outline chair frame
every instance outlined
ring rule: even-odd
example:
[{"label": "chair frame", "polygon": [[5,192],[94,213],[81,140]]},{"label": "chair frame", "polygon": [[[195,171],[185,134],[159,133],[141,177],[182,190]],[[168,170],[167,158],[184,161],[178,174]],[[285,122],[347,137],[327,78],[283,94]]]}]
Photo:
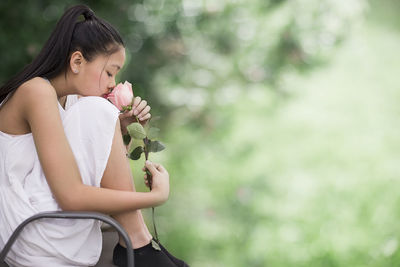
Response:
[{"label": "chair frame", "polygon": [[24,221],[16,228],[11,236],[0,253],[0,263],[4,263],[7,254],[20,233],[26,225],[34,221],[45,218],[70,219],[93,219],[105,222],[106,223],[116,229],[123,239],[127,247],[127,259],[128,267],[134,267],[134,256],[132,246],[132,244],[128,235],[122,226],[114,219],[101,213],[95,212],[79,212],[56,211],[52,212],[42,212],[34,215],[28,218]]}]

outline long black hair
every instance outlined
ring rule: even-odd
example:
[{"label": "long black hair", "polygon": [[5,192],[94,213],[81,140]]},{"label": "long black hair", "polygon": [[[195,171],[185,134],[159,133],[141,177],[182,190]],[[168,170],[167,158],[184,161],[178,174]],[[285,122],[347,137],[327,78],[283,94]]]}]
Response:
[{"label": "long black hair", "polygon": [[[86,5],[78,5],[68,8],[58,22],[55,28],[49,38],[36,58],[2,86],[0,88],[0,103],[4,100],[9,93],[14,91],[25,82],[37,76],[49,78],[53,78],[63,72],[66,74],[66,70],[69,63],[71,54],[76,51],[80,51],[86,60],[90,62],[99,54],[110,55],[117,51],[121,46],[125,46],[121,37],[116,29],[106,21],[96,16],[92,10]],[[82,14],[84,18],[79,20]]]}]

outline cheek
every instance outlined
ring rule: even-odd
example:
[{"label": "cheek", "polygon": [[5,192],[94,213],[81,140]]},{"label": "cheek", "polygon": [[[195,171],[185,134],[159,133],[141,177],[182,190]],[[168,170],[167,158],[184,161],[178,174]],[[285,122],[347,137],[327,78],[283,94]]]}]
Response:
[{"label": "cheek", "polygon": [[87,88],[90,88],[91,93],[96,95],[103,91],[104,83],[104,77],[105,75],[100,72],[96,71],[92,71],[88,76],[88,80],[89,84],[87,84]]},{"label": "cheek", "polygon": [[101,90],[105,90],[103,89],[108,87],[109,79],[110,79],[107,74],[108,73],[103,73],[99,78]]}]

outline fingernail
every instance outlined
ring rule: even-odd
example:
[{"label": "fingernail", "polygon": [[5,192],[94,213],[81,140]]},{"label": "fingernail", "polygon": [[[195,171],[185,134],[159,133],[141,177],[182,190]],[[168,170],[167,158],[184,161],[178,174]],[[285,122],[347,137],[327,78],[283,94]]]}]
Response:
[{"label": "fingernail", "polygon": [[148,160],[146,160],[146,164],[150,164],[152,163]]}]

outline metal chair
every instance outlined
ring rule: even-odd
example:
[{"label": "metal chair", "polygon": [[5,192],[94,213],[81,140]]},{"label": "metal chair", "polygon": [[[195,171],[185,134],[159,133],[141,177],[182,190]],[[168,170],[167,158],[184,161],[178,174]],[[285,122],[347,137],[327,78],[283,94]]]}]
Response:
[{"label": "metal chair", "polygon": [[134,267],[134,256],[131,242],[129,236],[123,228],[117,221],[110,217],[100,213],[96,212],[74,212],[57,211],[53,212],[45,212],[39,213],[28,218],[17,227],[5,245],[3,249],[0,253],[0,266],[8,266],[4,261],[6,256],[14,242],[17,238],[20,233],[26,225],[36,220],[46,218],[71,219],[93,219],[102,221],[114,228],[121,236],[125,242],[127,249],[127,262],[129,267]]}]

